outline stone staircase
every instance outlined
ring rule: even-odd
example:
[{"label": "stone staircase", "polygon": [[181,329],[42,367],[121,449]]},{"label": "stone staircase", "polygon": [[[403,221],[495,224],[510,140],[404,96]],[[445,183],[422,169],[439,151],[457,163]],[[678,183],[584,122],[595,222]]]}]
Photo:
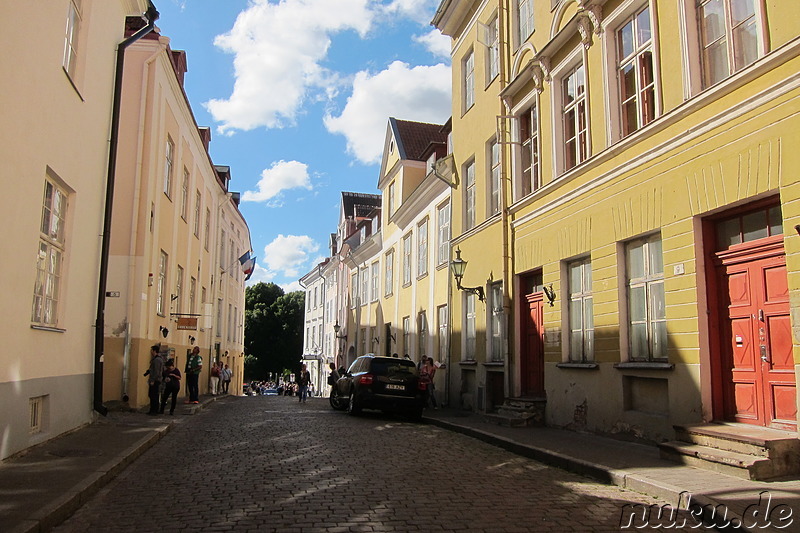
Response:
[{"label": "stone staircase", "polygon": [[487,421],[501,425],[513,427],[540,426],[544,426],[546,399],[540,398],[506,398],[503,405],[498,408],[496,412],[492,413],[487,413],[483,416]]},{"label": "stone staircase", "polygon": [[676,440],[659,444],[660,454],[662,458],[688,465],[707,469],[729,475],[751,480],[763,480],[778,477],[800,475],[800,440],[795,432],[783,431],[744,424],[712,424],[674,426]]}]

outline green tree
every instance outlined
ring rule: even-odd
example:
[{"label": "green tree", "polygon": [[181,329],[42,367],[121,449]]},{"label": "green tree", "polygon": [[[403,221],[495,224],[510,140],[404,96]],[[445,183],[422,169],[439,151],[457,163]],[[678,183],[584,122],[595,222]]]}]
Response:
[{"label": "green tree", "polygon": [[246,369],[247,379],[267,379],[269,372],[278,373],[284,369],[297,367],[302,354],[303,334],[303,321],[305,305],[304,292],[297,291],[286,294],[283,289],[273,283],[258,283],[246,288],[245,335],[245,347],[247,355],[252,355],[255,359]]}]

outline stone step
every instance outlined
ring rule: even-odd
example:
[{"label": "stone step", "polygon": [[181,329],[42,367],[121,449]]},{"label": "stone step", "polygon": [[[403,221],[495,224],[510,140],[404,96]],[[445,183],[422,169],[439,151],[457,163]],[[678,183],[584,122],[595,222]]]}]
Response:
[{"label": "stone step", "polygon": [[800,453],[800,441],[794,433],[755,426],[750,426],[743,424],[700,424],[684,426],[674,426],[677,440],[724,450],[752,455],[777,459],[784,455],[792,455]]},{"label": "stone step", "polygon": [[707,446],[677,441],[667,441],[659,444],[660,454],[662,458],[691,466],[697,467],[749,480],[762,480],[784,474],[781,472],[775,472],[772,461],[767,457],[714,448]]}]

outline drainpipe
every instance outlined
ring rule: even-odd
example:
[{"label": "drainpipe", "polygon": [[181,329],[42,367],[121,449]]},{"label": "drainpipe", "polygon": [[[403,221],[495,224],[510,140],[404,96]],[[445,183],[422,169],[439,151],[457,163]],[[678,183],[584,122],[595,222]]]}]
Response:
[{"label": "drainpipe", "polygon": [[147,25],[120,43],[117,49],[117,53],[109,145],[109,150],[104,219],[99,274],[97,311],[95,327],[95,349],[94,366],[93,409],[105,417],[108,410],[102,403],[103,388],[104,330],[105,324],[104,319],[106,294],[109,260],[111,227],[119,129],[124,56],[126,48],[152,31],[159,14],[152,2],[148,2],[148,9],[142,16],[148,21]]}]

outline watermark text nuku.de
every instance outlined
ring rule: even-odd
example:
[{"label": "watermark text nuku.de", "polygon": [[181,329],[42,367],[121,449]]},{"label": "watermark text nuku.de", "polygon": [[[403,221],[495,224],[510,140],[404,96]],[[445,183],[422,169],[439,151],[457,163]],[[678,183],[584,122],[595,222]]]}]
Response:
[{"label": "watermark text nuku.de", "polygon": [[740,517],[734,516],[724,504],[703,504],[693,501],[690,493],[685,491],[679,494],[677,505],[665,504],[661,505],[625,504],[622,508],[620,518],[620,529],[642,529],[646,528],[661,529],[692,528],[727,528],[749,530],[765,529],[769,527],[780,529],[789,527],[794,521],[792,508],[788,504],[773,503],[771,494],[767,491],[759,492],[758,501],[747,506]]}]

